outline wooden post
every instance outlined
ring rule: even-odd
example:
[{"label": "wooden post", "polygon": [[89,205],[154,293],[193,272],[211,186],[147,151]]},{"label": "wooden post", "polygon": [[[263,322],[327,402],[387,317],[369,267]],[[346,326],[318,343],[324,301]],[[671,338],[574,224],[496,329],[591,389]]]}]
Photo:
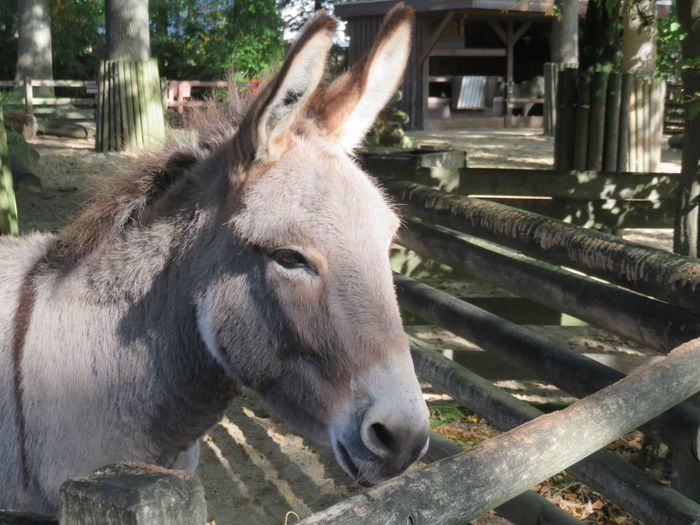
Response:
[{"label": "wooden post", "polygon": [[552,137],[555,133],[556,111],[556,94],[558,75],[558,64],[554,63],[544,63],[544,69],[545,91],[544,95],[543,116],[543,133]]},{"label": "wooden post", "polygon": [[630,127],[632,99],[633,77],[630,73],[623,73],[621,81],[620,112],[619,119],[618,147],[617,172],[624,172],[628,170],[630,166]]},{"label": "wooden post", "polygon": [[28,77],[24,78],[24,90],[26,113],[29,114],[33,114],[33,92],[32,79]]},{"label": "wooden post", "polygon": [[[301,522],[306,525],[321,523],[340,525],[361,523],[365,525],[409,523],[430,523],[434,525],[465,522],[498,505],[558,472],[579,462],[621,436],[678,403],[700,391],[700,343],[696,340],[674,350],[667,358],[562,410],[538,418],[453,458],[445,460],[379,485],[312,516]],[[696,523],[700,506],[674,492],[673,501],[665,504],[665,517],[651,522],[658,514],[649,513],[644,519],[649,523]],[[654,490],[661,491],[661,486],[657,483]]]},{"label": "wooden post", "polygon": [[558,149],[559,156],[558,171],[568,171],[574,168],[574,155],[575,137],[574,128],[576,124],[577,77],[579,71],[575,68],[565,68],[561,74],[559,81],[561,86],[560,91],[563,96],[561,97],[562,101],[559,105],[560,121],[561,124],[556,133],[561,133],[560,147]]},{"label": "wooden post", "polygon": [[622,76],[618,73],[614,73],[609,76],[608,83],[605,118],[604,144],[603,159],[603,169],[608,172],[612,172],[616,171],[617,167],[620,115],[621,92]]},{"label": "wooden post", "polygon": [[608,83],[608,72],[594,72],[591,87],[590,118],[589,123],[588,152],[586,166],[587,170],[602,171],[603,167],[603,158],[605,131],[606,102]]},{"label": "wooden post", "polygon": [[574,155],[573,168],[580,171],[585,170],[586,166],[588,149],[590,107],[591,83],[591,77],[588,72],[579,70],[578,75],[578,81],[574,133]]},{"label": "wooden post", "polygon": [[0,106],[0,235],[19,235],[18,215],[12,176],[9,165],[9,155],[6,132],[4,125],[2,106]]},{"label": "wooden post", "polygon": [[62,525],[119,525],[123,524],[142,525],[204,525],[206,521],[206,506],[203,487],[195,475],[188,472],[170,470],[152,465],[133,463],[126,463],[104,467],[86,478],[69,480],[61,486],[62,507],[60,520]]}]

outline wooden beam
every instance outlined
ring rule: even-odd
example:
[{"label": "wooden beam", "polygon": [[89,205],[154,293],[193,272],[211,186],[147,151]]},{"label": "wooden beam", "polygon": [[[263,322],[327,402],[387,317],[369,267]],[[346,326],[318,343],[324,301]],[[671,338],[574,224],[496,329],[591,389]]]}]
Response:
[{"label": "wooden beam", "polygon": [[505,46],[508,42],[507,35],[500,23],[496,21],[492,20],[488,20],[489,25],[494,31],[501,40]]},{"label": "wooden beam", "polygon": [[522,23],[514,34],[514,43],[517,43],[519,40],[524,34],[532,25],[532,21],[526,21]]},{"label": "wooden beam", "polygon": [[422,66],[430,56],[432,51],[443,34],[449,23],[452,19],[455,13],[455,10],[449,10],[442,19],[434,32],[431,36],[423,51],[422,55],[418,63]]},{"label": "wooden beam", "polygon": [[430,56],[453,56],[476,57],[502,57],[506,56],[506,49],[502,48],[437,48],[432,52]]},{"label": "wooden beam", "polygon": [[697,292],[700,288],[700,263],[697,259],[681,256],[639,245],[605,233],[581,228],[525,211],[491,202],[452,195],[408,182],[383,180],[382,184],[399,203],[405,204],[402,212],[500,244],[553,264],[560,264],[629,288],[685,309],[700,311],[700,299]]}]

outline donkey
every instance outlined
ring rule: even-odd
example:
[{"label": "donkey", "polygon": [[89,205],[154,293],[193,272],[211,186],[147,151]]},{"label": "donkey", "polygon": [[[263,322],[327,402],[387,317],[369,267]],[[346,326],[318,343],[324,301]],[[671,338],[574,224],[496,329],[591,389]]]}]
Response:
[{"label": "donkey", "polygon": [[351,153],[400,82],[409,52],[413,11],[399,3],[386,17],[375,44],[361,63],[328,85],[321,82],[336,26],[335,19],[320,11],[305,27],[273,81],[242,111],[211,123],[209,131],[186,143],[177,143],[143,161],[134,173],[119,178],[68,227],[56,235],[37,234],[0,240],[0,329],[5,336],[0,346],[0,507],[56,513],[61,482],[113,462],[136,461],[194,470],[198,459],[198,439],[216,424],[241,385],[257,392],[281,418],[309,437],[330,444],[341,467],[358,482],[369,485],[399,474],[424,453],[428,443],[428,413],[412,364],[399,313],[387,253],[400,222],[382,194],[354,162]]}]

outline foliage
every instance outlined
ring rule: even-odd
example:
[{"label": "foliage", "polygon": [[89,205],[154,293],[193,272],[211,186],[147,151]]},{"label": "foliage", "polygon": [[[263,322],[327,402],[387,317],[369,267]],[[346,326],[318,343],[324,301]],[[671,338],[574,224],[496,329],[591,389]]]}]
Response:
[{"label": "foliage", "polygon": [[282,20],[274,0],[151,0],[150,5],[152,55],[159,59],[160,73],[169,78],[194,78],[203,79],[224,78],[232,70],[241,78],[257,77],[281,59],[283,50],[281,36]]},{"label": "foliage", "polygon": [[10,79],[14,78],[17,55],[17,33],[18,27],[17,4],[17,0],[0,0],[0,79]]},{"label": "foliage", "polygon": [[51,22],[53,57],[54,78],[61,79],[80,79],[95,78],[99,62],[102,57],[105,42],[104,21],[104,2],[99,0],[49,0],[52,5],[51,12]]},{"label": "foliage", "polygon": [[585,70],[590,69],[608,71],[615,69],[621,61],[621,37],[622,23],[619,15],[620,11],[621,0],[593,0],[588,2],[585,20],[584,20],[582,36],[579,41],[580,69]]},{"label": "foliage", "polygon": [[[170,78],[223,79],[233,70],[242,78],[256,77],[281,60],[284,49],[282,38],[283,21],[276,0],[150,0],[149,4],[152,55],[158,59],[161,73]],[[105,38],[104,21],[104,2],[100,0],[48,0],[52,18],[52,27],[54,78],[69,79],[92,79],[96,77],[97,66],[104,55]],[[0,78],[13,79],[17,57],[17,0],[0,0]]]},{"label": "foliage", "polygon": [[414,146],[413,142],[410,138],[406,136],[403,128],[409,121],[409,116],[404,112],[399,109],[394,105],[402,99],[402,91],[398,91],[390,103],[381,112],[377,117],[371,129],[365,138],[364,145],[369,148],[386,147],[393,147],[410,148]]},{"label": "foliage", "polygon": [[657,73],[659,77],[670,81],[679,82],[681,78],[682,66],[682,42],[687,35],[678,20],[675,2],[673,2],[667,18],[657,20],[658,35],[657,38]]}]

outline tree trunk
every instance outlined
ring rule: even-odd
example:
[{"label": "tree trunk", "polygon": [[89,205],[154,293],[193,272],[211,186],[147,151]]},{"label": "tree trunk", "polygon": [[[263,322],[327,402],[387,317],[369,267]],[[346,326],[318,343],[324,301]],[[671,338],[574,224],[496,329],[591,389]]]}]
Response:
[{"label": "tree trunk", "polygon": [[609,71],[615,67],[620,46],[618,16],[620,8],[620,0],[611,0],[607,2],[592,1],[588,2],[582,37],[580,41],[579,53],[580,57],[580,70],[605,70]]},{"label": "tree trunk", "polygon": [[145,61],[150,58],[149,18],[148,9],[148,0],[106,0],[105,5],[107,60]]},{"label": "tree trunk", "polygon": [[149,59],[150,51],[148,0],[106,0],[105,7],[107,47],[107,60],[101,63],[98,78],[97,130],[95,147],[97,151],[119,151],[139,149],[157,146],[164,139],[164,121],[159,72],[157,62]]},{"label": "tree trunk", "polygon": [[623,71],[650,78],[654,77],[657,51],[656,40],[657,31],[656,20],[656,0],[628,0],[623,8],[624,14],[623,47],[622,58]]},{"label": "tree trunk", "polygon": [[[700,150],[697,146],[700,142],[700,114],[697,110],[700,103],[696,95],[700,90],[700,66],[683,68],[684,100],[688,100],[685,112],[685,145],[683,152],[681,179],[680,204],[674,239],[674,250],[678,253],[698,257],[700,250],[698,202],[700,195]],[[678,18],[688,36],[682,41],[683,57],[686,62],[700,59],[700,0],[677,0]]]},{"label": "tree trunk", "polygon": [[[21,82],[27,78],[41,80],[53,80],[51,33],[50,11],[46,0],[18,0],[19,18],[19,30],[17,63],[15,79]],[[35,95],[53,95],[53,89],[44,87],[35,89]]]},{"label": "tree trunk", "polygon": [[560,13],[553,21],[550,37],[550,45],[551,61],[556,63],[573,64],[578,64],[579,57],[578,52],[579,25],[578,16],[579,0],[562,0],[559,5]]}]

